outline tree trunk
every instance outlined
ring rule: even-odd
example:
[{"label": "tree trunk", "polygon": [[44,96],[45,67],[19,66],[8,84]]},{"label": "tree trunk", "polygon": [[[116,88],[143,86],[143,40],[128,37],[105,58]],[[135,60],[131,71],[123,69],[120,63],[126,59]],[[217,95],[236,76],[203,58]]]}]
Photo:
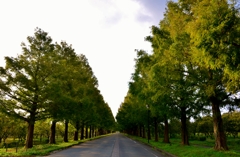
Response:
[{"label": "tree trunk", "polygon": [[138,126],[135,126],[134,129],[134,135],[137,136],[138,136]]},{"label": "tree trunk", "polygon": [[78,141],[78,134],[79,134],[78,130],[75,130],[74,135],[74,141]]},{"label": "tree trunk", "polygon": [[30,121],[29,123],[28,121],[28,131],[26,141],[25,147],[26,149],[34,147],[33,146],[33,140],[34,126],[34,121]]},{"label": "tree trunk", "polygon": [[68,125],[69,121],[67,119],[65,122],[65,127],[64,138],[64,142],[68,142]]},{"label": "tree trunk", "polygon": [[143,138],[146,138],[146,131],[144,125],[143,128]]},{"label": "tree trunk", "polygon": [[56,142],[55,136],[56,134],[56,123],[58,123],[54,120],[53,119],[51,127],[51,131],[49,140],[49,144],[55,144]]},{"label": "tree trunk", "polygon": [[164,121],[164,126],[165,124],[164,129],[164,137],[163,142],[166,143],[170,143],[169,136],[169,127],[168,120],[165,116]]},{"label": "tree trunk", "polygon": [[90,125],[90,126],[89,130],[90,128],[89,133],[89,138],[92,138],[92,125]]},{"label": "tree trunk", "polygon": [[140,132],[139,131],[139,136],[142,137],[142,126],[140,124],[139,128]]},{"label": "tree trunk", "polygon": [[212,104],[213,120],[214,133],[215,139],[215,144],[214,149],[217,150],[228,150],[227,142],[226,140],[226,136],[224,132],[223,125],[223,123],[220,110],[219,107],[219,102],[215,96],[211,96],[213,97],[210,97],[210,100]]},{"label": "tree trunk", "polygon": [[99,129],[97,127],[95,130],[95,137],[98,136],[99,136]]},{"label": "tree trunk", "polygon": [[150,130],[150,119],[149,121],[150,115],[150,110],[148,108],[148,124],[147,135],[149,137],[147,137],[149,141],[151,139]]},{"label": "tree trunk", "polygon": [[154,128],[155,133],[154,131],[155,137],[155,141],[158,142],[158,124],[157,119],[158,118],[154,117],[154,126],[155,130]]},{"label": "tree trunk", "polygon": [[85,132],[85,139],[88,139],[88,127],[86,123]]},{"label": "tree trunk", "polygon": [[101,127],[98,131],[99,133],[99,135],[104,135],[104,131]]},{"label": "tree trunk", "polygon": [[74,135],[74,141],[78,141],[78,133],[80,126],[80,122],[78,120],[76,123],[75,130],[76,128]]},{"label": "tree trunk", "polygon": [[81,131],[81,137],[80,137],[82,141],[84,138],[84,122],[82,122]]},{"label": "tree trunk", "polygon": [[147,131],[148,137],[148,139],[151,140],[151,130],[149,126],[148,128],[148,133]]},{"label": "tree trunk", "polygon": [[95,128],[96,127],[92,126],[92,137],[96,137]]},{"label": "tree trunk", "polygon": [[184,145],[189,145],[188,133],[187,126],[187,122],[186,111],[186,107],[181,107],[181,140],[182,138],[181,144]]}]

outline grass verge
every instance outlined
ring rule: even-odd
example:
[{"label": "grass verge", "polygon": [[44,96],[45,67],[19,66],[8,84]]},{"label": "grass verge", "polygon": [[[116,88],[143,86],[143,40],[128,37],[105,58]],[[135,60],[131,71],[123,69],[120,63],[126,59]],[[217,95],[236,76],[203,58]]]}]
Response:
[{"label": "grass verge", "polygon": [[[152,140],[149,140],[149,145],[153,147],[164,151],[174,155],[174,156],[181,157],[240,157],[240,152],[236,150],[224,151],[216,151],[211,147],[209,147],[209,143],[212,143],[207,141],[205,141],[200,143],[195,141],[190,141],[191,146],[182,146],[180,143],[180,139],[169,139],[171,140],[171,144],[167,144],[162,142],[156,142]],[[143,143],[148,144],[148,140],[140,137],[138,137],[127,135],[130,138],[139,141]]]},{"label": "grass verge", "polygon": [[100,138],[104,137],[109,135],[109,134],[107,135],[98,136],[96,137],[87,139],[78,141],[61,142],[54,144],[48,144],[34,145],[33,148],[27,149],[26,149],[23,147],[18,148],[17,152],[16,153],[16,148],[11,148],[5,149],[7,148],[1,148],[0,151],[0,156],[12,156],[10,157],[19,156],[17,157],[24,156],[32,157],[37,156],[42,156],[50,154],[52,152],[59,150],[65,149],[75,145],[77,145],[84,142],[89,141]]}]

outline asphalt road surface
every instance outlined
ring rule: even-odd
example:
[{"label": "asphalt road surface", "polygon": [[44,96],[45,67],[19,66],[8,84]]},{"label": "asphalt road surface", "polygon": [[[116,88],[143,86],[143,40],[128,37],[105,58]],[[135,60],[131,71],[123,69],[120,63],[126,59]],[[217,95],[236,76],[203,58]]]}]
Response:
[{"label": "asphalt road surface", "polygon": [[117,133],[109,136],[98,139],[91,141],[86,142],[61,151],[59,151],[48,156],[49,157],[164,157],[164,155],[157,151],[152,149],[152,148],[130,139],[121,134]]}]

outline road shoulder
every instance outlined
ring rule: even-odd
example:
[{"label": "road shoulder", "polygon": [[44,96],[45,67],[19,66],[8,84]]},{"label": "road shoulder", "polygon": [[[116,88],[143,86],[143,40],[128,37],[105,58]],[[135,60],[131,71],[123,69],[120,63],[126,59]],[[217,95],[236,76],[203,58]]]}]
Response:
[{"label": "road shoulder", "polygon": [[122,134],[122,135],[126,136],[126,137],[136,141],[147,146],[151,147],[151,148],[156,150],[160,152],[168,157],[178,157],[174,155],[162,150],[151,145],[147,143],[145,143],[136,139],[132,139],[132,138],[126,135]]}]

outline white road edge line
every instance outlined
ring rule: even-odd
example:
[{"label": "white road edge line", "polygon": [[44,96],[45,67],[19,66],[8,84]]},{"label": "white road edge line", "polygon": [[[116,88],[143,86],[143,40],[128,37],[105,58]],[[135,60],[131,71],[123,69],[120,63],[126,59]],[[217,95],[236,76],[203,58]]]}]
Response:
[{"label": "white road edge line", "polygon": [[[146,151],[150,153],[156,157],[158,157],[158,156],[149,151],[145,148],[140,145],[140,146],[146,150]],[[127,137],[127,138],[136,143],[138,142],[132,140],[132,139]]]}]

